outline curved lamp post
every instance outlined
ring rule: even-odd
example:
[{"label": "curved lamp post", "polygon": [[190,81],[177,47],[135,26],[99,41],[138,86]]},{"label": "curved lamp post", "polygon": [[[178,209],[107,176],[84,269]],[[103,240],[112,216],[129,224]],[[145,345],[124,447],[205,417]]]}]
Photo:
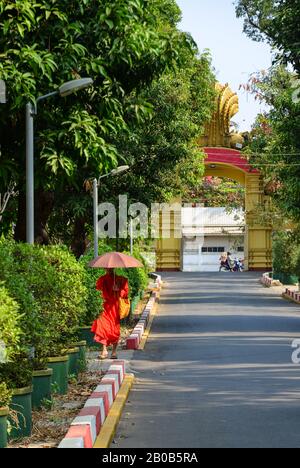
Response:
[{"label": "curved lamp post", "polygon": [[38,97],[35,104],[27,103],[26,108],[26,241],[30,244],[34,244],[34,118],[37,114],[37,107],[39,102],[53,96],[65,97],[76,92],[91,86],[94,81],[90,78],[84,78],[67,82],[62,85],[55,91],[42,96]]},{"label": "curved lamp post", "polygon": [[125,165],[127,166],[120,166],[117,168],[106,174],[101,176],[97,179],[95,178],[93,181],[93,213],[94,235],[94,258],[96,259],[98,256],[99,251],[98,248],[99,231],[98,220],[98,189],[100,184],[100,180],[107,177],[111,176],[115,176],[119,174],[128,170],[129,166]]}]

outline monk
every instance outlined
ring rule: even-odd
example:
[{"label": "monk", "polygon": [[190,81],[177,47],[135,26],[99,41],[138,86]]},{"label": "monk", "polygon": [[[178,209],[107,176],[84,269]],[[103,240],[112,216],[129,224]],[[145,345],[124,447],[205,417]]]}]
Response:
[{"label": "monk", "polygon": [[105,275],[101,277],[97,280],[96,287],[97,290],[102,292],[102,296],[104,301],[102,313],[98,319],[94,321],[91,331],[95,334],[94,340],[103,345],[102,353],[100,355],[100,359],[108,359],[108,347],[112,345],[113,349],[112,350],[111,359],[117,359],[117,349],[120,337],[120,326],[119,303],[119,298],[123,298],[127,299],[129,290],[128,281],[125,277],[115,275],[113,269],[108,269]]}]

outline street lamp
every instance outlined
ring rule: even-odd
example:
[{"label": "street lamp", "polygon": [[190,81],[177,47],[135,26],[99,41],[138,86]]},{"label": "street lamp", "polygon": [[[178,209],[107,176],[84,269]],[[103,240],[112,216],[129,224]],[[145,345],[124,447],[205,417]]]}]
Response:
[{"label": "street lamp", "polygon": [[67,82],[62,85],[55,91],[42,96],[38,97],[35,104],[27,103],[26,108],[26,241],[30,244],[34,244],[34,118],[37,114],[37,109],[38,103],[50,97],[58,96],[65,97],[71,94],[91,86],[94,81],[90,78],[84,78]]},{"label": "street lamp", "polygon": [[100,180],[107,177],[112,176],[112,177],[117,175],[128,170],[129,166],[125,165],[127,166],[119,166],[118,168],[114,169],[108,173],[101,176],[97,179],[95,178],[93,181],[93,210],[94,232],[94,258],[96,259],[98,256],[99,251],[98,248],[99,231],[98,220],[98,189],[100,184]]}]

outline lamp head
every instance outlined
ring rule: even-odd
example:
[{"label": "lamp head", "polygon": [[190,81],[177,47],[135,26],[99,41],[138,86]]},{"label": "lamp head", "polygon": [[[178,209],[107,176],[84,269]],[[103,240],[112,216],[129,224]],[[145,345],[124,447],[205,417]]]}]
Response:
[{"label": "lamp head", "polygon": [[83,79],[78,79],[70,81],[65,83],[59,87],[59,93],[61,97],[65,97],[76,92],[89,87],[93,84],[93,80],[90,78],[81,78]]},{"label": "lamp head", "polygon": [[118,168],[112,170],[110,174],[113,176],[117,175],[128,170],[129,168],[128,164],[123,166],[119,166]]}]

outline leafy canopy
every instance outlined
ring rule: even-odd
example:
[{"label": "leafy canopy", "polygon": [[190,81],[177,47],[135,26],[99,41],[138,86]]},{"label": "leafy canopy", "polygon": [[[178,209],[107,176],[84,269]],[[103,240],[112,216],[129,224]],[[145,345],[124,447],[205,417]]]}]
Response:
[{"label": "leafy canopy", "polygon": [[62,100],[54,99],[41,104],[36,124],[37,128],[36,150],[37,156],[37,183],[43,183],[43,187],[64,186],[66,182],[78,185],[78,173],[90,177],[110,169],[117,164],[118,157],[116,148],[111,141],[112,136],[129,131],[127,121],[130,116],[140,120],[151,111],[146,100],[137,98],[134,92],[149,83],[177,60],[178,51],[191,40],[174,27],[180,17],[180,11],[173,0],[73,0],[67,2],[63,0],[18,0],[14,1],[0,0],[0,78],[6,80],[8,93],[8,105],[0,108],[1,176],[4,180],[8,173],[17,178],[22,176],[20,167],[24,158],[24,109],[27,101],[34,102],[37,97],[52,91],[64,82],[89,75],[94,81],[93,89]]},{"label": "leafy canopy", "polygon": [[266,39],[278,52],[276,57],[287,63],[292,63],[299,74],[300,72],[300,35],[299,28],[300,6],[299,0],[238,0],[236,9],[238,17],[244,17],[244,30],[249,36],[255,40],[262,40]]}]

